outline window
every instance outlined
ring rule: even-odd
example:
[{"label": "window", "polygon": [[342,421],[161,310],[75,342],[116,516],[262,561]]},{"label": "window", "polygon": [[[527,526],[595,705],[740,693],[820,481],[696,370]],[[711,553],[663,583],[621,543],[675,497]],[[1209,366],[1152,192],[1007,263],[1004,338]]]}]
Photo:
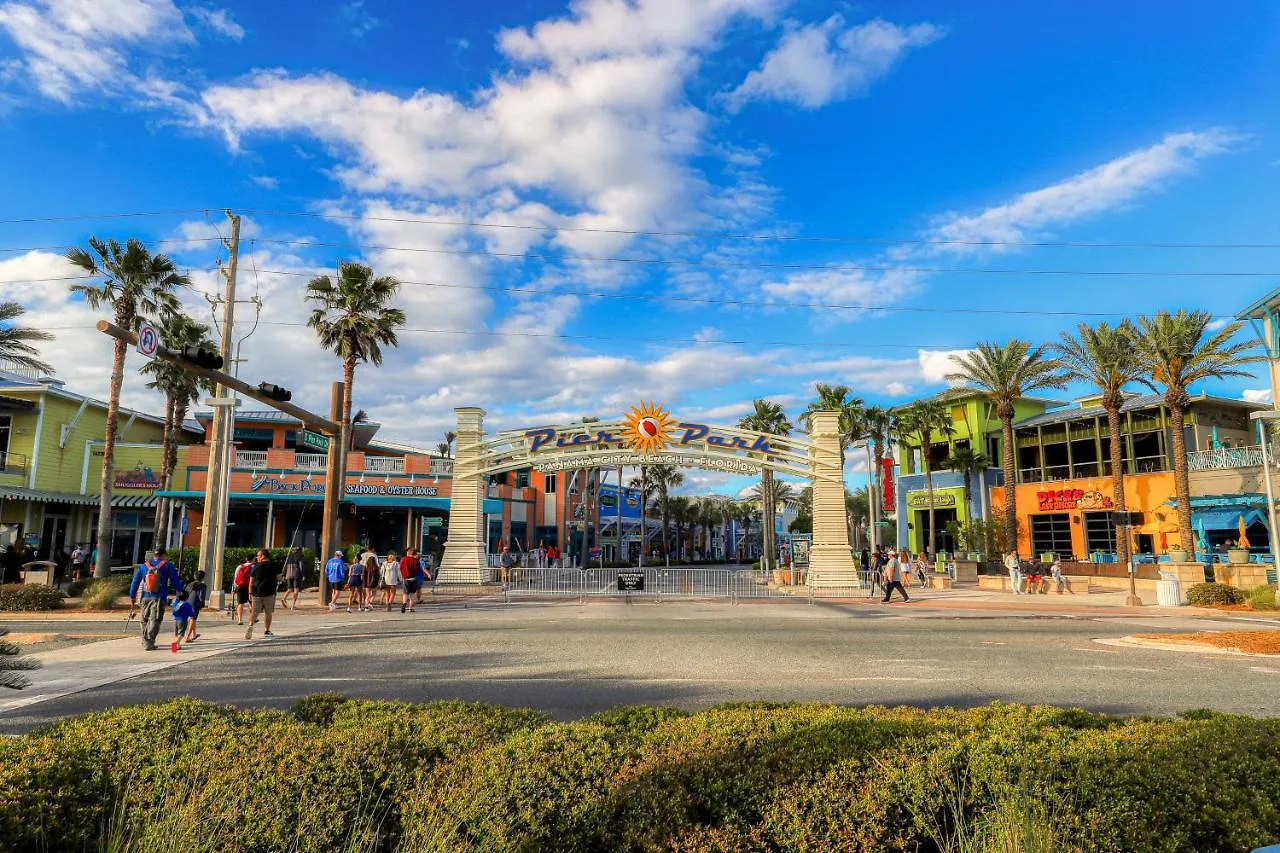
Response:
[{"label": "window", "polygon": [[1070,518],[1068,513],[1034,515],[1030,516],[1033,556],[1051,552],[1063,557],[1070,557],[1072,553]]},{"label": "window", "polygon": [[558,486],[558,474],[550,473],[544,476],[544,491],[548,494],[553,494],[557,492]]},{"label": "window", "polygon": [[1000,447],[1000,438],[996,436],[988,436],[986,439],[986,455],[991,464],[996,467],[1000,467],[1003,464]]},{"label": "window", "polygon": [[516,480],[515,484],[517,488],[528,488],[530,484],[531,470],[529,469],[521,469],[516,472]]},{"label": "window", "polygon": [[1111,512],[1087,512],[1083,514],[1087,550],[1091,553],[1095,551],[1114,552],[1116,548],[1116,531],[1113,521],[1113,516]]},{"label": "window", "polygon": [[10,444],[11,426],[11,416],[4,415],[0,417],[0,460],[7,456]]}]

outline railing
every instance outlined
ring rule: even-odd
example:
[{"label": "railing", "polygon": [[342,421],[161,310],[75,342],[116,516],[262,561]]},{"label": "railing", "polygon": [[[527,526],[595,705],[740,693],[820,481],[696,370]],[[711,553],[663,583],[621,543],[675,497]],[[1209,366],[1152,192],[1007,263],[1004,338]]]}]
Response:
[{"label": "railing", "polygon": [[403,457],[389,457],[365,456],[364,472],[373,473],[405,473],[405,461]]},{"label": "railing", "polygon": [[1265,459],[1262,445],[1233,448],[1222,448],[1191,452],[1187,455],[1189,472],[1230,469],[1264,465]]},{"label": "railing", "polygon": [[432,475],[452,475],[454,466],[453,459],[449,458],[432,458],[429,473]]},{"label": "railing", "polygon": [[249,451],[237,450],[235,458],[235,466],[245,468],[267,468],[267,451]]},{"label": "railing", "polygon": [[12,453],[0,453],[0,474],[20,474],[25,473],[28,463],[28,459],[25,455]]},{"label": "railing", "polygon": [[296,453],[295,458],[294,467],[298,469],[319,471],[327,469],[327,454]]},{"label": "railing", "polygon": [[[1110,462],[1077,463],[1073,466],[1063,465],[1018,469],[1018,483],[1034,483],[1065,480],[1076,478],[1110,476]],[[1162,456],[1148,456],[1126,461],[1125,473],[1154,473],[1170,470]],[[1193,467],[1190,470],[1204,470]],[[1223,467],[1241,467],[1239,466],[1219,466]]]}]

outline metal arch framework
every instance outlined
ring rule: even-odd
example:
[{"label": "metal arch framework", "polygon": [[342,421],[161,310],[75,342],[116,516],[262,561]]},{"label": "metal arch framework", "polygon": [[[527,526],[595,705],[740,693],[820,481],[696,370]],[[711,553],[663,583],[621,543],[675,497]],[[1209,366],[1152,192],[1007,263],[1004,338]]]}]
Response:
[{"label": "metal arch framework", "polygon": [[[484,583],[486,570],[484,498],[490,474],[531,467],[548,472],[588,468],[669,464],[749,475],[768,469],[809,479],[813,485],[813,536],[808,583],[813,586],[857,586],[859,582],[848,540],[837,411],[812,413],[809,437],[762,434],[733,427],[676,421],[665,410],[644,403],[622,421],[539,426],[484,437],[484,409],[473,407],[456,408],[458,423],[447,541],[438,577],[440,583]],[[636,431],[641,420],[653,420],[655,415],[661,422],[644,435]],[[643,453],[634,448],[648,446]]]}]

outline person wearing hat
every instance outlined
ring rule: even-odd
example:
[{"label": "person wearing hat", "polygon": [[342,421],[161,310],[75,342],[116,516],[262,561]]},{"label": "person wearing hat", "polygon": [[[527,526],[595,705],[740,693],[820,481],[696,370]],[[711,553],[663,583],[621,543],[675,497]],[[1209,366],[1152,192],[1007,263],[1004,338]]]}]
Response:
[{"label": "person wearing hat", "polygon": [[330,599],[328,603],[330,610],[336,610],[338,594],[345,589],[347,574],[347,567],[342,551],[338,549],[326,563],[325,567],[326,575],[329,585]]}]

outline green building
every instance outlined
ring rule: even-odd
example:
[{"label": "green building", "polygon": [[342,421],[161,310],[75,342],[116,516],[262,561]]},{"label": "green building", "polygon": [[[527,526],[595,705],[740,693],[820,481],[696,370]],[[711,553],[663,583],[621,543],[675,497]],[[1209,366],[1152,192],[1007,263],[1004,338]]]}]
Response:
[{"label": "green building", "polygon": [[[0,549],[10,544],[35,548],[40,559],[53,559],[60,549],[68,553],[78,544],[96,541],[107,403],[68,390],[60,380],[28,371],[0,367]],[[164,418],[121,407],[115,457],[112,565],[140,562],[152,544]],[[192,441],[198,441],[203,431],[193,423],[185,429]]]}]

